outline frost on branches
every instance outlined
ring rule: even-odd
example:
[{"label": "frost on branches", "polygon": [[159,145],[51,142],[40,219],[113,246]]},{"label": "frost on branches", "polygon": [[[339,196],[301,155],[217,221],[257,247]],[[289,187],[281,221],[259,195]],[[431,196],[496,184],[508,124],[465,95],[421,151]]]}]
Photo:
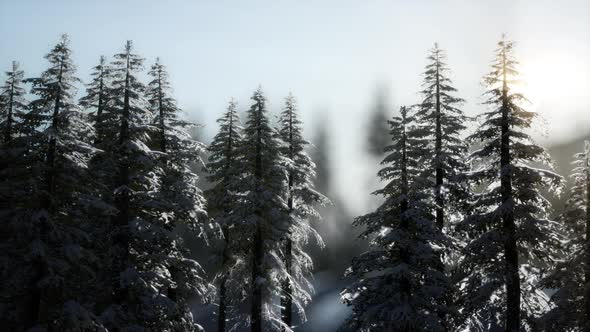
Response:
[{"label": "frost on branches", "polygon": [[469,238],[464,250],[459,274],[461,297],[459,305],[467,328],[474,331],[487,331],[497,329],[512,331],[535,330],[535,320],[546,307],[546,299],[543,293],[536,288],[541,267],[553,264],[555,260],[554,253],[560,241],[556,223],[548,219],[551,205],[539,189],[558,189],[562,178],[550,170],[535,168],[532,164],[551,166],[551,159],[543,148],[535,144],[526,132],[532,125],[536,114],[522,108],[526,98],[514,89],[518,79],[517,62],[513,55],[513,43],[504,39],[498,43],[491,71],[484,79],[487,89],[485,103],[492,109],[481,116],[483,122],[474,134],[468,140],[481,147],[470,155],[475,168],[469,175],[469,181],[483,190],[472,197],[471,205],[472,213],[458,224],[458,229]]},{"label": "frost on branches", "polygon": [[[418,105],[419,109],[416,116],[423,125],[429,142],[428,149],[428,167],[426,171],[430,173],[434,195],[436,223],[441,230],[450,220],[456,221],[457,217],[465,210],[463,205],[469,194],[463,176],[468,169],[466,162],[468,147],[462,135],[465,129],[467,118],[459,107],[463,104],[464,100],[455,96],[456,91],[449,76],[450,70],[447,65],[445,52],[435,44],[427,56],[428,63],[423,74],[422,93],[423,101]],[[451,227],[445,227],[449,232]]]},{"label": "frost on branches", "polygon": [[322,237],[310,225],[309,218],[321,218],[316,209],[317,205],[325,205],[329,202],[326,197],[314,189],[315,165],[304,150],[309,143],[303,138],[302,122],[298,119],[296,100],[291,94],[286,99],[283,111],[280,117],[280,125],[279,132],[284,144],[280,148],[281,154],[290,161],[286,168],[288,180],[287,206],[288,210],[287,231],[283,238],[282,259],[286,270],[287,276],[282,285],[281,302],[281,314],[283,323],[288,327],[293,327],[293,305],[297,309],[297,313],[305,320],[304,306],[311,301],[311,295],[313,288],[309,280],[313,267],[312,259],[304,250],[311,237],[323,247]]},{"label": "frost on branches", "polygon": [[341,293],[344,303],[352,307],[352,314],[346,323],[350,328],[360,331],[445,331],[446,301],[451,285],[444,272],[440,249],[448,244],[448,240],[436,225],[431,210],[431,204],[428,200],[429,194],[428,182],[422,175],[421,167],[424,160],[426,145],[422,137],[423,128],[416,126],[414,116],[403,106],[399,116],[394,117],[390,122],[393,143],[386,148],[387,155],[382,163],[384,166],[377,175],[386,183],[384,188],[374,192],[384,197],[385,201],[377,210],[356,219],[353,225],[366,228],[361,237],[371,239],[371,250],[354,259],[351,266],[347,271],[347,275],[353,278],[354,282]]},{"label": "frost on branches", "polygon": [[553,308],[543,316],[544,328],[548,330],[588,330],[590,322],[590,265],[588,261],[590,254],[589,236],[590,232],[590,141],[585,141],[584,151],[574,155],[572,178],[574,183],[569,193],[564,213],[560,216],[560,220],[567,230],[567,242],[565,242],[565,258],[559,261],[554,269],[542,282],[543,287],[557,290],[551,297]]}]

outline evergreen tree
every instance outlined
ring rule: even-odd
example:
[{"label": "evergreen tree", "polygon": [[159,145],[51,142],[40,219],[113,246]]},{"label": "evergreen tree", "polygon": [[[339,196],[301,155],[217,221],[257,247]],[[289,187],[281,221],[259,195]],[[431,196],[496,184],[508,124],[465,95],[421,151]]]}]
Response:
[{"label": "evergreen tree", "polygon": [[454,215],[462,211],[460,204],[467,198],[467,192],[464,182],[461,178],[468,168],[465,162],[468,148],[461,134],[466,128],[464,124],[467,119],[459,107],[465,100],[454,96],[456,91],[449,76],[449,69],[446,63],[446,53],[435,44],[434,48],[430,50],[427,58],[429,62],[425,67],[422,93],[423,97],[417,116],[424,125],[431,143],[429,148],[431,152],[429,156],[429,165],[434,179],[433,188],[435,201],[436,221],[438,227],[442,229],[446,221]]},{"label": "evergreen tree", "polygon": [[[105,56],[101,56],[98,65],[92,68],[91,77],[92,75],[92,81],[87,86],[85,96],[81,98],[79,102],[81,106],[88,110],[95,109],[93,116],[93,121],[96,134],[95,145],[100,146],[101,143],[105,138],[106,131],[105,126],[112,126],[116,120],[114,116],[115,113],[111,110],[109,108],[110,97],[109,92],[111,81],[111,67],[107,64]],[[110,115],[110,119],[106,118]]]},{"label": "evergreen tree", "polygon": [[557,330],[586,331],[590,330],[590,265],[589,261],[590,251],[590,142],[586,140],[584,151],[574,155],[574,167],[572,176],[574,183],[567,201],[564,213],[560,217],[562,223],[566,226],[568,237],[566,252],[566,257],[556,265],[549,275],[542,281],[542,287],[557,290],[551,297],[554,306],[543,318],[545,330],[550,331]]},{"label": "evergreen tree", "polygon": [[[106,174],[116,174],[113,182],[107,184],[113,194],[111,200],[118,211],[112,218],[111,249],[108,254],[112,284],[112,304],[102,313],[102,319],[110,329],[123,330],[148,329],[157,330],[184,330],[191,331],[197,329],[187,308],[185,295],[188,296],[202,285],[200,266],[194,260],[185,259],[181,241],[176,238],[175,230],[176,220],[185,220],[187,211],[171,211],[170,192],[163,180],[167,175],[167,166],[160,162],[161,152],[150,150],[151,134],[158,131],[157,127],[152,126],[153,118],[146,96],[146,86],[137,78],[145,60],[133,52],[132,43],[128,40],[122,53],[116,54],[112,67],[112,77],[111,100],[113,109],[118,112],[118,133],[110,133],[102,144],[105,154],[103,163]],[[180,173],[184,172],[186,156],[180,154],[167,156]],[[183,196],[192,190],[191,194],[200,195],[191,182],[176,188],[178,196]],[[193,207],[200,212],[200,201],[192,201]],[[179,198],[178,204],[186,203]]]},{"label": "evergreen tree", "polygon": [[90,181],[86,165],[94,150],[87,144],[93,132],[85,116],[73,101],[78,80],[75,76],[75,67],[72,61],[68,38],[64,35],[46,57],[51,66],[37,78],[29,79],[33,86],[31,92],[37,98],[30,103],[30,111],[25,114],[20,125],[19,135],[11,138],[12,146],[20,151],[15,161],[21,168],[17,175],[11,174],[11,180],[2,184],[16,189],[10,212],[2,217],[7,221],[4,229],[7,241],[2,241],[5,267],[2,273],[6,293],[2,296],[11,303],[9,308],[7,328],[17,330],[32,328],[63,330],[82,328],[102,329],[93,313],[94,297],[85,290],[92,288],[92,279],[97,268],[95,255],[88,247],[93,226],[86,221],[87,209],[98,202],[84,185]]},{"label": "evergreen tree", "polygon": [[12,63],[12,70],[5,72],[7,78],[4,85],[0,87],[0,128],[3,146],[8,146],[14,137],[20,134],[17,129],[24,116],[27,105],[25,98],[26,91],[23,85],[24,71],[20,70],[18,62],[14,61]]},{"label": "evergreen tree", "polygon": [[183,240],[174,230],[180,227],[188,229],[191,235],[206,237],[211,228],[204,210],[205,201],[197,185],[198,177],[190,167],[195,164],[202,165],[201,154],[205,146],[192,138],[189,131],[196,125],[181,118],[181,112],[173,95],[166,68],[157,58],[149,73],[152,79],[148,85],[147,94],[153,117],[152,123],[157,130],[155,141],[159,151],[163,153],[160,159],[161,173],[156,197],[162,202],[156,217],[164,235],[161,239],[160,255],[161,263],[168,271],[170,280],[167,291],[167,297],[176,304],[172,322],[175,329],[190,330],[192,318],[187,302],[197,295],[202,300],[207,298],[212,290],[210,285],[205,281],[202,269],[197,262],[187,257],[188,251],[183,244]]},{"label": "evergreen tree", "polygon": [[386,148],[387,155],[382,163],[385,167],[377,173],[381,179],[387,182],[384,188],[374,192],[386,199],[376,211],[357,218],[353,224],[358,227],[365,226],[360,238],[371,238],[371,250],[354,259],[346,274],[354,279],[354,283],[343,290],[342,294],[343,302],[352,307],[352,315],[345,323],[351,328],[358,331],[444,331],[446,323],[440,318],[446,310],[446,300],[450,287],[450,281],[445,275],[442,261],[440,259],[439,248],[448,244],[448,240],[435,224],[431,213],[426,180],[422,176],[422,165],[426,147],[421,128],[415,124],[416,118],[409,113],[407,108],[401,107],[400,117],[394,117],[390,122],[393,143]]},{"label": "evergreen tree", "polygon": [[237,104],[233,99],[229,104],[227,110],[222,117],[218,119],[219,129],[208,148],[210,153],[207,168],[209,175],[208,180],[215,185],[206,192],[209,215],[221,226],[224,239],[221,266],[216,276],[219,287],[218,332],[224,332],[228,321],[230,321],[231,304],[240,302],[242,298],[240,290],[243,286],[241,273],[247,273],[243,270],[244,248],[240,241],[247,242],[240,238],[240,220],[236,219],[235,210],[238,206],[238,202],[243,199],[243,193],[240,187],[242,178],[243,168],[240,149],[242,145],[242,129],[237,109]]},{"label": "evergreen tree", "polygon": [[287,161],[281,157],[279,149],[281,145],[278,133],[271,128],[267,115],[266,100],[260,87],[252,96],[253,103],[248,111],[242,150],[245,170],[242,189],[245,194],[244,201],[235,211],[242,221],[242,238],[235,240],[242,241],[247,235],[250,245],[249,258],[251,297],[251,305],[250,322],[252,331],[263,331],[264,320],[269,320],[274,325],[280,325],[280,318],[275,314],[274,305],[267,299],[272,295],[280,294],[280,283],[288,276],[280,258],[280,242],[282,235],[288,230],[287,217],[287,205],[285,200],[286,176],[284,169]]},{"label": "evergreen tree", "polygon": [[310,236],[314,238],[323,247],[323,243],[320,236],[309,223],[309,218],[320,218],[319,214],[314,207],[319,204],[324,205],[328,202],[327,198],[314,189],[313,180],[315,176],[315,165],[304,150],[309,143],[303,138],[302,123],[298,118],[296,101],[291,94],[286,98],[284,108],[280,118],[280,134],[284,144],[280,149],[283,156],[291,161],[287,168],[288,180],[288,189],[287,204],[289,216],[289,227],[284,239],[283,259],[288,276],[283,282],[281,298],[282,320],[285,325],[284,330],[293,326],[293,305],[295,305],[300,316],[305,317],[304,306],[311,301],[310,292],[314,290],[308,279],[311,274],[313,263],[310,257],[304,250],[304,246],[308,244]]},{"label": "evergreen tree", "polygon": [[477,168],[468,175],[473,184],[482,188],[482,192],[472,196],[472,213],[457,225],[468,237],[468,243],[463,251],[464,255],[458,276],[462,293],[460,304],[469,330],[493,330],[518,331],[534,329],[534,318],[538,316],[545,306],[543,294],[535,289],[540,265],[554,263],[553,254],[557,239],[555,223],[547,219],[551,204],[543,196],[539,189],[543,187],[552,189],[561,184],[561,177],[551,171],[532,167],[531,163],[550,165],[551,159],[543,148],[535,144],[525,130],[531,127],[536,114],[523,108],[524,96],[513,89],[518,78],[517,63],[513,55],[513,42],[502,39],[498,44],[491,71],[484,79],[488,88],[486,104],[492,107],[490,111],[483,114],[483,123],[468,140],[482,147],[472,153],[472,159]]}]

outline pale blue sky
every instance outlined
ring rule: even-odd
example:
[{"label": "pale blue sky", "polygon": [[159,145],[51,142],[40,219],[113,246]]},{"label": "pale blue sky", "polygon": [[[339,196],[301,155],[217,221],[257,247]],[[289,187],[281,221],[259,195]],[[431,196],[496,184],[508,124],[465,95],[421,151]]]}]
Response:
[{"label": "pale blue sky", "polygon": [[[367,167],[355,159],[366,139],[362,130],[378,83],[388,86],[394,105],[415,103],[426,52],[436,40],[447,51],[454,80],[461,96],[468,100],[465,109],[471,115],[481,112],[481,77],[487,70],[495,44],[504,31],[518,42],[517,54],[535,81],[530,87],[535,107],[547,122],[546,129],[550,138],[564,140],[577,133],[590,132],[590,0],[547,1],[543,0],[517,1],[383,1],[371,0],[279,1],[162,1],[0,0],[0,68],[8,68],[13,59],[20,61],[27,75],[35,76],[47,65],[43,57],[62,33],[70,34],[80,77],[84,80],[100,55],[110,56],[120,50],[128,38],[134,40],[138,52],[148,59],[147,66],[159,55],[169,68],[176,96],[189,115],[205,124],[208,135],[217,130],[214,121],[224,109],[230,97],[236,97],[242,109],[249,105],[249,95],[260,83],[267,92],[272,110],[279,111],[283,97],[291,91],[297,96],[309,135],[323,112],[336,116],[329,124],[339,141],[334,146],[341,189],[348,186],[363,187],[353,179],[362,177]],[[544,75],[541,68],[549,68]]]}]

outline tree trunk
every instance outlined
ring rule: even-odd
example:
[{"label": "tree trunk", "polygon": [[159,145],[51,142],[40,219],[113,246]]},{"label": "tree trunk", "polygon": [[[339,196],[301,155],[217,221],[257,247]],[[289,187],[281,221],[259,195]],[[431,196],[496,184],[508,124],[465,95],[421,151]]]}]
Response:
[{"label": "tree trunk", "polygon": [[[228,275],[224,269],[223,274],[220,280],[219,291],[219,304],[218,327],[218,332],[225,332],[226,326],[226,319],[227,301],[226,294],[227,290],[226,286]],[[225,245],[223,250],[222,259],[222,268],[226,269],[225,268],[226,263],[227,265],[229,251],[228,247],[230,242],[229,235],[230,237],[230,232],[228,228],[224,226],[223,232],[225,240]]]},{"label": "tree trunk", "polygon": [[436,116],[435,125],[435,170],[436,174],[435,191],[436,213],[436,225],[442,230],[444,223],[444,202],[442,194],[443,179],[442,156],[442,137],[441,116],[440,93],[439,68],[439,62],[438,55],[437,53],[436,72],[436,109],[435,118]]},{"label": "tree trunk", "polygon": [[506,273],[506,290],[507,294],[506,321],[506,331],[511,332],[516,332],[520,331],[520,288],[519,269],[518,252],[516,240],[516,228],[514,218],[514,203],[512,189],[512,171],[510,147],[510,107],[508,98],[508,94],[506,66],[506,55],[504,52],[503,57],[503,81],[502,102],[501,143],[500,170],[502,208],[504,212],[502,216],[503,222],[503,231],[505,239],[504,246],[504,250]]},{"label": "tree trunk", "polygon": [[[283,283],[282,287],[281,306],[281,317],[284,324],[290,327],[293,325],[292,318],[293,318],[292,309],[293,303],[291,282],[287,278]],[[292,265],[292,241],[290,237],[287,237],[285,245],[285,267],[289,273],[291,273]],[[286,328],[283,327],[282,330],[286,332]]]},{"label": "tree trunk", "polygon": [[10,143],[12,139],[12,115],[13,111],[14,89],[14,75],[15,71],[13,68],[13,75],[11,83],[11,87],[9,99],[8,113],[7,115],[4,142],[7,147]]},{"label": "tree trunk", "polygon": [[[281,299],[281,316],[283,323],[287,326],[291,327],[292,325],[293,300],[292,287],[290,280],[288,278],[283,281]],[[293,257],[292,248],[292,241],[290,231],[288,231],[285,243],[285,258],[285,266],[287,273],[291,274]],[[289,119],[289,156],[293,161],[294,157],[293,136],[293,110],[290,110]],[[288,182],[288,190],[289,194],[288,201],[288,206],[289,214],[293,214],[293,207],[294,199],[292,190],[294,183],[294,176],[290,172]],[[281,330],[286,331],[284,327]]]},{"label": "tree trunk", "polygon": [[[227,318],[226,310],[227,312],[227,297],[226,299],[228,273],[224,270],[223,276],[220,280],[219,293],[219,304],[218,327],[218,332],[225,332]],[[232,166],[233,150],[233,139],[232,135],[233,129],[233,113],[230,113],[226,154],[227,162],[225,167],[226,174],[229,174]],[[223,231],[225,242],[222,257],[222,268],[225,269],[227,263],[229,258],[230,231],[228,227],[224,227]],[[228,206],[224,211],[229,214],[231,210]],[[225,178],[224,177],[223,181],[230,180]]]},{"label": "tree trunk", "polygon": [[158,72],[158,96],[159,110],[160,139],[160,147],[162,152],[166,154],[166,146],[165,129],[164,114],[163,101],[161,81],[161,69],[159,69]]},{"label": "tree trunk", "polygon": [[[409,231],[409,221],[406,214],[409,207],[409,181],[407,169],[407,136],[406,127],[407,123],[405,106],[401,111],[402,115],[402,135],[401,139],[402,155],[402,159],[400,164],[401,172],[401,194],[403,198],[400,203],[401,223],[400,227],[406,231]],[[411,296],[411,289],[410,280],[405,276],[400,279],[400,288],[404,298],[405,296],[405,301],[409,301]],[[406,264],[409,264],[409,257],[408,248],[404,246],[400,246],[400,260]],[[404,326],[401,332],[411,332],[411,327],[409,326]]]},{"label": "tree trunk", "polygon": [[95,126],[96,134],[95,141],[95,145],[97,145],[101,143],[102,130],[101,124],[102,126],[103,101],[103,91],[104,87],[103,80],[103,72],[101,72],[101,76],[99,86],[99,95],[97,109],[97,113]]},{"label": "tree trunk", "polygon": [[[53,130],[52,136],[49,140],[46,155],[45,186],[46,192],[41,200],[42,208],[46,210],[50,216],[53,211],[53,196],[55,192],[55,178],[56,174],[55,163],[57,143],[55,136],[57,134],[59,121],[58,121],[61,99],[61,87],[63,67],[63,62],[61,62],[58,74],[58,85],[52,117],[52,123],[50,128]],[[34,273],[37,277],[33,279],[31,287],[32,295],[31,305],[28,309],[30,312],[26,315],[32,318],[30,326],[35,326],[43,322],[47,319],[47,312],[49,305],[45,298],[46,289],[40,289],[37,283],[45,277],[48,271],[47,262],[41,258],[36,258],[33,264],[35,272]],[[38,237],[38,241],[45,241],[47,233],[49,230],[48,221],[44,216],[40,221]]]},{"label": "tree trunk", "polygon": [[262,232],[260,225],[257,225],[254,239],[252,275],[252,288],[253,286],[252,295],[251,320],[251,332],[262,332],[262,290],[258,279],[262,276],[261,266],[263,258]]},{"label": "tree trunk", "polygon": [[[256,228],[254,236],[252,264],[252,295],[251,318],[251,332],[262,332],[262,290],[258,279],[262,277],[262,263],[264,255],[263,248],[262,225],[260,224],[263,217],[262,211],[256,211],[257,221]],[[258,104],[259,110],[257,128],[257,138],[255,164],[255,177],[257,182],[262,181],[262,135],[261,131],[262,105]]]},{"label": "tree trunk", "polygon": [[121,123],[119,140],[120,158],[119,164],[118,187],[124,189],[115,196],[115,204],[118,210],[118,213],[115,218],[115,227],[117,230],[117,234],[114,240],[115,244],[118,248],[120,256],[116,258],[114,269],[115,275],[113,279],[114,283],[115,297],[116,302],[120,304],[124,303],[127,297],[126,289],[122,289],[120,282],[120,274],[127,268],[130,236],[129,231],[129,224],[130,211],[129,202],[130,200],[128,188],[130,184],[129,179],[129,161],[124,150],[124,145],[130,138],[129,129],[130,105],[130,88],[129,69],[130,71],[129,57],[127,57],[127,69],[125,81],[125,89],[123,110],[121,118]]}]

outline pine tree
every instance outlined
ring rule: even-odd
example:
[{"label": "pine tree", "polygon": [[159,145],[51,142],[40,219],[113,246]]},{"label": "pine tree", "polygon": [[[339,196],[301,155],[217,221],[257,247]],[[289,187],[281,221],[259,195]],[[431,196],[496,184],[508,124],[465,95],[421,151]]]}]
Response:
[{"label": "pine tree", "polygon": [[253,103],[248,111],[242,150],[245,170],[243,188],[246,195],[240,207],[235,210],[243,221],[242,233],[250,239],[249,266],[251,270],[250,284],[251,290],[251,313],[250,322],[252,331],[262,331],[265,319],[276,325],[280,324],[280,317],[276,317],[272,304],[267,301],[270,295],[280,294],[280,283],[288,276],[280,259],[280,243],[281,237],[287,230],[287,206],[285,199],[286,175],[283,167],[288,163],[281,157],[279,149],[281,144],[278,133],[271,128],[267,115],[266,100],[260,87],[252,96]]},{"label": "pine tree", "polygon": [[456,90],[452,85],[452,80],[448,77],[450,70],[446,63],[446,53],[435,44],[434,48],[430,50],[427,58],[429,62],[425,68],[422,93],[423,97],[417,116],[420,122],[424,124],[429,138],[433,143],[430,147],[430,164],[434,178],[433,189],[436,206],[436,224],[442,229],[446,221],[462,210],[460,205],[467,197],[467,192],[464,182],[461,178],[468,168],[464,160],[467,154],[468,147],[461,135],[466,128],[465,123],[467,119],[460,108],[464,100],[454,96]]},{"label": "pine tree", "polygon": [[553,263],[553,249],[557,244],[556,223],[546,219],[551,206],[539,190],[542,186],[551,189],[561,184],[561,177],[553,172],[533,167],[531,163],[550,165],[551,159],[543,148],[535,144],[525,130],[531,127],[536,114],[522,108],[525,97],[513,88],[518,79],[517,62],[513,55],[513,42],[502,39],[498,44],[491,72],[484,79],[488,88],[486,104],[492,107],[490,111],[483,114],[483,122],[476,132],[468,138],[470,142],[478,144],[481,148],[473,152],[471,157],[477,168],[469,174],[469,179],[484,190],[471,198],[473,213],[458,224],[458,228],[468,236],[468,245],[463,249],[464,256],[459,277],[462,292],[460,304],[469,330],[487,330],[500,329],[511,331],[533,330],[533,322],[545,305],[543,295],[535,289],[540,265]]},{"label": "pine tree", "polygon": [[172,95],[172,91],[166,68],[158,58],[148,73],[152,79],[148,86],[147,95],[153,116],[152,125],[158,129],[155,138],[157,149],[163,153],[160,160],[161,172],[157,197],[161,202],[157,218],[166,235],[161,238],[162,248],[160,255],[165,253],[167,257],[160,257],[161,263],[169,272],[171,281],[167,291],[167,297],[177,304],[173,320],[179,323],[175,329],[191,330],[192,318],[187,302],[197,295],[202,300],[207,298],[213,289],[204,279],[202,268],[197,262],[187,257],[188,251],[184,246],[182,238],[173,231],[181,226],[188,229],[192,235],[206,237],[213,225],[208,224],[208,219],[204,209],[205,201],[197,185],[198,177],[190,167],[195,164],[202,165],[201,154],[205,146],[191,137],[189,130],[197,125],[181,119],[181,111]]},{"label": "pine tree", "polygon": [[387,155],[382,163],[385,167],[377,173],[381,179],[387,182],[384,188],[374,193],[385,197],[384,203],[375,211],[357,218],[353,224],[358,227],[365,226],[360,238],[371,238],[371,250],[354,259],[346,274],[354,279],[354,283],[343,290],[342,294],[343,302],[352,307],[352,315],[345,323],[351,328],[358,331],[444,331],[446,323],[440,318],[446,310],[446,298],[450,288],[450,281],[445,275],[439,249],[447,244],[448,240],[434,222],[428,198],[428,191],[421,167],[426,150],[421,127],[415,125],[416,118],[408,112],[408,108],[402,107],[400,117],[394,117],[390,122],[393,143],[386,148]]},{"label": "pine tree", "polygon": [[27,105],[25,98],[26,91],[24,87],[23,87],[24,71],[20,70],[18,62],[13,61],[12,66],[12,70],[5,73],[7,78],[5,84],[0,87],[0,128],[2,135],[2,144],[8,146],[14,137],[20,134],[17,129],[19,125],[18,121],[22,121]]},{"label": "pine tree", "polygon": [[[208,148],[210,153],[207,168],[209,175],[208,179],[215,185],[206,192],[209,214],[222,228],[224,242],[220,268],[216,277],[219,287],[218,332],[224,332],[228,321],[230,321],[230,304],[242,301],[239,290],[243,286],[240,272],[245,272],[240,267],[244,252],[240,246],[240,238],[239,222],[234,213],[238,202],[244,198],[240,187],[243,169],[240,149],[242,145],[242,129],[237,111],[237,103],[232,99],[229,103],[227,110],[222,117],[218,119],[219,129]],[[235,236],[238,240],[232,240]]]},{"label": "pine tree", "polygon": [[280,134],[284,144],[281,148],[282,155],[290,160],[291,164],[287,167],[288,181],[288,189],[287,204],[289,215],[289,227],[284,239],[283,260],[289,277],[283,281],[281,298],[282,320],[285,325],[284,330],[293,326],[293,305],[295,305],[300,316],[305,317],[304,306],[311,301],[310,292],[314,290],[308,279],[311,274],[313,263],[310,257],[304,250],[304,246],[308,244],[310,237],[314,237],[319,244],[323,245],[320,235],[313,229],[309,222],[309,218],[320,218],[315,206],[320,205],[327,205],[328,199],[314,189],[313,180],[315,176],[315,165],[304,150],[309,143],[303,138],[302,123],[298,118],[296,101],[291,94],[286,98],[284,108],[280,118]]},{"label": "pine tree", "polygon": [[574,168],[571,176],[574,182],[567,200],[565,210],[559,219],[566,227],[568,238],[565,258],[557,264],[551,272],[542,282],[542,287],[557,290],[551,297],[554,307],[544,315],[543,320],[547,331],[557,330],[586,331],[590,330],[590,265],[589,261],[590,251],[590,142],[586,140],[583,152],[574,155]]},{"label": "pine tree", "polygon": [[[104,139],[105,133],[106,131],[105,126],[113,125],[116,119],[113,119],[114,113],[109,107],[110,97],[109,92],[111,80],[111,68],[107,62],[105,57],[101,56],[99,60],[99,64],[93,68],[91,73],[92,79],[91,83],[87,85],[85,97],[80,98],[79,104],[86,109],[95,109],[95,113],[93,113],[93,121],[96,134],[95,145],[99,146]],[[106,118],[110,116],[110,120]]]},{"label": "pine tree", "polygon": [[[103,173],[111,174],[112,182],[104,184],[110,190],[105,194],[117,209],[117,213],[112,217],[112,234],[109,241],[111,248],[108,253],[108,259],[112,283],[112,299],[106,300],[112,304],[107,307],[101,318],[110,329],[165,329],[175,325],[176,304],[167,294],[168,286],[173,285],[166,262],[169,251],[167,239],[171,230],[162,225],[167,217],[162,212],[164,204],[158,194],[160,186],[159,175],[163,172],[158,162],[158,152],[152,151],[148,146],[150,133],[156,131],[151,125],[152,115],[145,97],[146,87],[137,76],[142,69],[144,59],[133,52],[132,42],[128,40],[122,53],[115,54],[112,69],[111,101],[113,110],[117,112],[118,128],[111,128],[101,145],[105,154],[102,158]],[[191,326],[190,322],[179,322]]]},{"label": "pine tree", "polygon": [[[100,329],[100,324],[93,314],[93,297],[84,291],[89,287],[96,267],[96,256],[88,247],[92,227],[85,218],[88,207],[97,203],[85,186],[90,180],[87,170],[89,160],[94,150],[87,144],[92,134],[92,129],[87,123],[87,119],[74,102],[77,81],[68,38],[64,35],[46,57],[50,65],[38,78],[28,79],[32,84],[32,93],[37,98],[30,103],[30,111],[24,114],[18,135],[11,138],[11,144],[21,152],[15,160],[22,168],[17,175],[5,184],[19,184],[12,209],[6,219],[7,242],[3,241],[3,260],[10,271],[4,280],[8,294],[3,294],[12,304],[10,309],[8,329],[39,328],[59,330],[75,329],[80,327]],[[13,261],[15,257],[20,257],[17,262]]]}]

